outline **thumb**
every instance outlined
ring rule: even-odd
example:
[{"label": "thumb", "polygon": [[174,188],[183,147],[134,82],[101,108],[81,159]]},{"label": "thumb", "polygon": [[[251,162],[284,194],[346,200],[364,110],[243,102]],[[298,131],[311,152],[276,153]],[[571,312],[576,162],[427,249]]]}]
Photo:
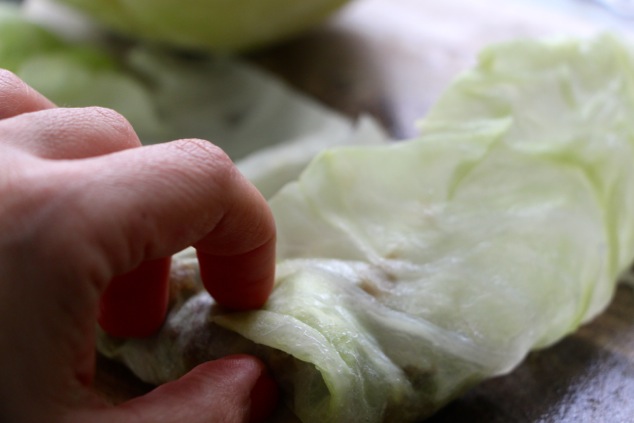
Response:
[{"label": "thumb", "polygon": [[224,422],[228,423],[239,422],[259,421],[267,417],[274,411],[277,401],[277,388],[263,364],[257,358],[245,355],[236,355],[201,364],[179,379],[162,385],[149,393],[112,408],[77,412],[69,420],[74,423],[84,422],[107,423],[115,422],[126,423],[179,423],[183,422],[194,423]]}]

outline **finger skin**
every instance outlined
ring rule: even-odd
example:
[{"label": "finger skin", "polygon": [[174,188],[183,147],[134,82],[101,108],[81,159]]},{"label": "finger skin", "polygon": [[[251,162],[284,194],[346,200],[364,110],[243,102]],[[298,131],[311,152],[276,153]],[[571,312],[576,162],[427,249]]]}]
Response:
[{"label": "finger skin", "polygon": [[197,252],[202,280],[206,289],[219,304],[233,310],[246,310],[258,308],[264,305],[273,287],[275,266],[275,237],[273,236],[262,245],[251,251],[230,256],[222,255],[205,254],[200,248]]},{"label": "finger skin", "polygon": [[[202,257],[201,265],[206,283],[221,304],[240,309],[257,307],[265,301],[273,286],[275,263],[275,224],[268,205],[260,194],[236,169],[225,153],[207,141],[195,140],[182,140],[148,147],[129,149],[102,156],[60,163],[55,161],[40,163],[26,181],[15,181],[16,189],[29,186],[27,210],[15,213],[23,216],[31,213],[29,231],[43,236],[38,245],[60,244],[60,239],[71,236],[66,249],[46,252],[50,254],[63,253],[52,262],[61,264],[74,260],[76,266],[111,270],[96,282],[102,291],[112,277],[132,270],[143,261],[168,256],[194,243]],[[72,235],[77,232],[79,225],[87,242],[93,241],[92,245],[77,245]],[[94,251],[96,257],[108,257],[109,263],[82,262],[95,258],[89,251]],[[49,228],[47,222],[56,221],[55,228]],[[47,204],[46,208],[38,208],[37,204]]]},{"label": "finger skin", "polygon": [[[108,237],[99,244],[106,256],[112,257],[115,275],[130,271],[143,261],[168,256],[190,245],[195,245],[202,256],[201,267],[210,270],[214,292],[223,301],[223,288],[230,292],[241,292],[240,296],[232,294],[230,307],[251,308],[260,305],[269,295],[273,285],[275,265],[275,225],[269,206],[260,194],[236,169],[224,152],[205,140],[182,140],[169,143],[118,152],[96,160],[88,159],[90,167],[78,162],[77,186],[68,190],[64,207],[75,215],[84,216],[90,221],[86,228],[108,233]],[[106,238],[95,233],[94,238]]]},{"label": "finger skin", "polygon": [[[56,418],[90,400],[86,388],[93,375],[95,327],[100,296],[113,278],[136,269],[142,262],[166,257],[190,245],[195,245],[215,280],[212,285],[242,294],[231,301],[236,308],[258,305],[269,295],[274,276],[275,228],[271,212],[259,192],[239,173],[224,153],[207,141],[185,140],[137,149],[137,139],[119,116],[108,110],[114,121],[97,116],[92,125],[71,123],[80,118],[73,109],[50,109],[28,93],[22,106],[4,107],[0,125],[0,251],[0,332],[0,370],[3,376],[0,386],[0,421],[61,421]],[[241,398],[258,371],[240,372],[251,376],[231,379],[231,371],[206,366],[185,378],[185,386],[195,386],[189,393],[219,386]],[[152,405],[171,404],[168,398],[179,398],[180,389],[158,389],[160,401],[141,400],[128,407],[137,416]],[[198,397],[180,408],[185,415],[199,414],[205,402]],[[216,403],[219,413],[230,412],[221,404],[234,404],[226,398]],[[236,269],[235,274],[222,270],[224,266]],[[90,143],[84,142],[86,133],[95,139]],[[99,111],[78,109],[81,114]],[[168,406],[160,414],[170,415]],[[232,417],[245,415],[243,410]]]},{"label": "finger skin", "polygon": [[56,107],[52,102],[31,88],[13,73],[4,69],[0,69],[0,119],[10,118],[22,114],[47,109]]},{"label": "finger skin", "polygon": [[69,109],[59,108],[36,111],[0,120],[0,137],[5,145],[15,147],[38,157],[48,159],[76,159],[100,156],[122,150],[141,146],[141,142],[128,121],[121,115],[113,110],[99,107]]},{"label": "finger skin", "polygon": [[233,423],[262,421],[274,411],[277,405],[278,395],[276,386],[270,383],[270,377],[262,362],[253,356],[237,355],[201,364],[180,379],[160,386],[151,392],[114,408],[92,409],[70,412],[65,423],[82,423],[86,422],[101,423],[140,423],[144,422],[161,423],[203,423],[214,422]]},{"label": "finger skin", "polygon": [[273,415],[279,404],[280,395],[278,386],[273,377],[266,372],[259,377],[251,391],[250,396],[249,423],[253,423],[262,422]]},{"label": "finger skin", "polygon": [[140,266],[130,272],[113,278],[102,294],[100,299],[98,321],[101,328],[111,336],[123,338],[142,338],[151,336],[161,327],[167,313],[169,297],[169,276],[171,257],[143,261]]},{"label": "finger skin", "polygon": [[[234,196],[224,194],[219,224],[215,231],[197,243],[202,276],[206,287],[219,303],[234,309],[248,309],[261,306],[267,299],[273,284],[275,231],[272,216],[261,217],[251,211],[268,207],[257,191],[243,178],[235,176],[236,172],[226,155],[206,142],[195,140],[185,140],[173,150],[190,153],[190,157],[202,161],[209,152],[210,169],[217,174],[203,177],[217,179],[216,190],[225,189]],[[127,121],[114,111],[100,108],[84,108],[80,109],[53,109],[22,115],[0,122],[0,137],[11,145],[22,149],[43,158],[54,159],[75,159],[92,157],[140,146],[140,141]],[[45,99],[10,73],[4,72],[5,86],[20,87],[13,90],[28,93],[27,100],[22,99],[24,104],[47,103]],[[132,174],[128,183],[136,180]],[[261,229],[259,219],[264,222]],[[244,234],[241,238],[234,234]]]}]

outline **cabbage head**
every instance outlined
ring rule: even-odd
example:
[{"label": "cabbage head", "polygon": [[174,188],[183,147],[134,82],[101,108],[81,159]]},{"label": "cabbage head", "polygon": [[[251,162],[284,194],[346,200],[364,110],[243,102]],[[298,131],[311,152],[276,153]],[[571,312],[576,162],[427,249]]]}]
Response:
[{"label": "cabbage head", "polygon": [[319,23],[344,4],[348,0],[118,0],[59,0],[85,12],[106,26],[118,32],[134,38],[145,39],[187,48],[227,51],[243,50],[269,44],[297,34]]}]

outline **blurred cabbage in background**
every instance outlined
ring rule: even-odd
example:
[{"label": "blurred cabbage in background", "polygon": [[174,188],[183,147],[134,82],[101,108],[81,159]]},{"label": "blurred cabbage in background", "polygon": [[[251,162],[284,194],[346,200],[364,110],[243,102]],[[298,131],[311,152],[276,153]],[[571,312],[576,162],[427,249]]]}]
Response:
[{"label": "blurred cabbage in background", "polygon": [[58,0],[83,11],[114,31],[136,38],[151,40],[185,48],[219,51],[235,51],[249,49],[270,44],[297,34],[319,23],[349,0],[122,0],[118,1],[106,0]]}]

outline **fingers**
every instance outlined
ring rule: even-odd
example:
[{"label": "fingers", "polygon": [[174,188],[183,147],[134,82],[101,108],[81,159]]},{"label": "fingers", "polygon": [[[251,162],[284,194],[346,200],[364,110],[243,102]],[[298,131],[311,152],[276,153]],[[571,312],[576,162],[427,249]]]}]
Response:
[{"label": "fingers", "polygon": [[[209,285],[212,295],[217,295],[221,305],[228,297],[227,306],[239,308],[252,307],[265,301],[272,288],[274,276],[275,228],[273,218],[267,203],[260,194],[236,169],[225,153],[208,142],[197,140],[182,140],[174,142],[127,150],[101,157],[66,163],[64,177],[73,181],[64,191],[64,197],[57,196],[57,201],[64,209],[59,211],[73,220],[66,219],[68,226],[82,225],[89,240],[100,240],[93,246],[101,250],[97,256],[109,257],[112,262],[107,265],[117,274],[128,272],[144,261],[168,256],[194,243],[198,249],[206,281],[213,279]],[[84,245],[76,254],[79,261],[88,256]],[[69,167],[72,163],[73,170],[69,179]],[[56,227],[64,230],[61,222]],[[225,291],[233,294],[222,296]],[[92,262],[88,267],[97,266]]]},{"label": "fingers", "polygon": [[77,412],[69,419],[69,423],[89,421],[97,423],[108,422],[133,423],[149,422],[158,423],[239,422],[260,421],[272,413],[277,403],[277,390],[261,362],[253,357],[240,355],[229,357],[199,365],[180,379],[160,386],[150,393],[111,409]]},{"label": "fingers", "polygon": [[31,113],[22,114],[0,121],[0,137],[5,145],[9,145],[45,159],[77,159],[102,155],[125,149],[141,146],[141,142],[132,127],[125,118],[113,110],[96,107],[69,109],[59,108],[35,111]]},{"label": "fingers", "polygon": [[[275,229],[269,206],[256,189],[241,176],[224,153],[206,141],[186,140],[144,148],[135,148],[141,143],[123,117],[106,109],[55,109],[53,104],[4,71],[0,74],[0,110],[0,140],[11,147],[0,153],[0,160],[11,165],[0,185],[12,197],[1,205],[10,229],[5,233],[11,253],[4,273],[21,283],[6,290],[20,300],[20,311],[7,327],[17,333],[29,328],[29,337],[12,343],[12,352],[20,351],[22,358],[8,380],[14,380],[19,397],[75,398],[76,388],[90,382],[92,361],[85,352],[94,350],[94,312],[100,295],[113,277],[134,269],[142,262],[166,257],[189,245],[196,244],[210,289],[229,306],[243,309],[263,303],[273,286]],[[270,392],[274,389],[262,389],[262,363],[251,358],[233,358],[199,366],[186,376],[118,409],[104,412],[104,421],[152,421],[156,422],[243,421],[249,412],[251,391]],[[45,375],[34,380],[20,380],[22,374]],[[54,345],[54,355],[44,357],[40,353]],[[132,320],[144,311],[136,309]],[[99,421],[91,418],[76,421]]]},{"label": "fingers", "polygon": [[106,154],[128,148],[140,146],[141,144],[134,130],[124,117],[112,110],[98,107],[71,109],[59,109],[49,100],[30,87],[13,73],[0,69],[0,139],[4,146],[12,146],[39,157],[50,159],[76,159]]},{"label": "fingers", "polygon": [[[200,267],[201,277],[207,290],[221,305],[234,309],[243,310],[261,307],[267,299],[272,289],[275,263],[275,225],[266,202],[262,197],[245,178],[232,177],[230,184],[234,187],[227,192],[230,199],[227,203],[228,208],[214,228],[213,232],[195,244]],[[259,208],[260,212],[255,212],[254,206]]]},{"label": "fingers", "polygon": [[55,106],[52,102],[31,88],[13,73],[0,68],[0,119],[10,118],[25,113],[54,108]]},{"label": "fingers", "polygon": [[[133,253],[122,267],[123,271],[131,271],[130,262],[138,264],[139,260],[164,257],[196,241],[203,279],[208,290],[221,304],[238,309],[254,308],[263,304],[272,288],[274,267],[275,227],[268,206],[257,190],[237,172],[227,156],[207,141],[183,140],[137,154],[119,155],[111,160],[81,163],[82,170],[76,175],[71,175],[79,193],[82,185],[89,189],[81,194],[84,215],[95,214],[97,218],[117,222],[129,230],[128,241],[119,241]],[[78,159],[99,156],[139,146],[140,142],[128,122],[114,111],[100,108],[65,109],[45,109],[53,105],[8,71],[0,74],[0,92],[21,104],[4,113],[5,119],[0,121],[0,138],[5,143],[45,159]],[[163,256],[153,250],[160,246],[170,246]],[[129,241],[143,232],[146,237],[138,237],[136,242]],[[114,208],[125,212],[109,215]],[[95,213],[97,203],[102,208]]]},{"label": "fingers", "polygon": [[[206,289],[218,303],[228,308],[236,310],[247,310],[261,307],[266,301],[272,289],[274,280],[275,246],[275,238],[274,234],[261,245],[249,251],[232,255],[227,254],[214,248],[212,253],[206,253],[202,247],[196,249],[200,267],[201,277]],[[207,242],[205,246],[217,247],[216,243]],[[240,223],[236,222],[232,224],[238,225]],[[228,227],[233,223],[227,223]]]},{"label": "fingers", "polygon": [[101,328],[111,336],[123,338],[133,337],[140,338],[151,336],[160,328],[167,313],[169,300],[169,273],[171,261],[171,257],[145,261],[133,271],[118,276],[112,279],[100,298],[98,321]]}]

